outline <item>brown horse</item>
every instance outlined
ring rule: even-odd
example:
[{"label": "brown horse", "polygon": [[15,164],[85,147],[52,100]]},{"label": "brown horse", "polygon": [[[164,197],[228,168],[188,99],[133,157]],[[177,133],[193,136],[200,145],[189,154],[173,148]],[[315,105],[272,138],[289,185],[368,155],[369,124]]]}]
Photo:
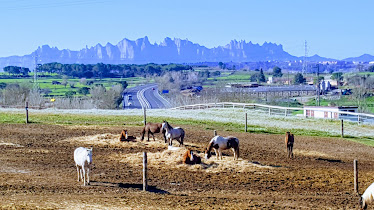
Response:
[{"label": "brown horse", "polygon": [[128,136],[127,130],[125,129],[123,129],[122,133],[121,131],[120,139],[121,143],[123,141],[136,141],[136,137],[132,136]]},{"label": "brown horse", "polygon": [[162,124],[160,123],[154,123],[148,122],[143,128],[141,133],[142,135],[141,139],[142,141],[144,140],[144,136],[147,131],[148,135],[148,142],[149,140],[149,134],[152,134],[154,142],[155,140],[154,133],[160,133],[160,131],[163,135],[166,144],[165,130],[162,129]]},{"label": "brown horse", "polygon": [[195,164],[200,164],[201,162],[201,158],[198,156],[194,154],[193,153],[189,148],[184,155],[183,158],[183,163],[192,165]]},{"label": "brown horse", "polygon": [[293,150],[294,138],[294,134],[289,133],[291,132],[286,132],[285,141],[285,142],[287,148],[288,158],[293,158]]}]

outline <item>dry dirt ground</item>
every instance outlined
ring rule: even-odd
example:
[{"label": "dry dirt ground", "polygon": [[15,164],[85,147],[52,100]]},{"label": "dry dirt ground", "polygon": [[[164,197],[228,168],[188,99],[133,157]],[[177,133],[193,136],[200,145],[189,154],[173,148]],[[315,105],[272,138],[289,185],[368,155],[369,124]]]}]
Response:
[{"label": "dry dirt ground", "polygon": [[[81,208],[140,209],[156,208],[167,209],[256,209],[260,208],[279,209],[356,209],[359,198],[353,191],[353,160],[358,158],[359,164],[360,193],[374,180],[374,148],[336,138],[307,137],[295,136],[295,158],[291,160],[287,159],[283,135],[276,135],[224,132],[217,131],[221,135],[234,135],[240,139],[240,159],[234,162],[232,150],[224,152],[224,159],[217,161],[215,156],[199,165],[189,166],[181,164],[181,154],[188,148],[194,150],[196,154],[203,156],[203,149],[212,137],[213,130],[200,130],[192,127],[184,127],[186,132],[185,147],[175,151],[170,151],[159,135],[157,141],[139,141],[140,127],[127,127],[129,134],[139,137],[137,142],[119,142],[118,138],[122,127],[70,126],[27,124],[0,124],[0,208],[55,208],[77,209]],[[78,183],[73,158],[73,151],[77,146],[93,147],[93,167],[91,173],[91,185],[82,187],[82,182]],[[148,152],[148,177],[149,191],[142,192],[142,151]]]}]

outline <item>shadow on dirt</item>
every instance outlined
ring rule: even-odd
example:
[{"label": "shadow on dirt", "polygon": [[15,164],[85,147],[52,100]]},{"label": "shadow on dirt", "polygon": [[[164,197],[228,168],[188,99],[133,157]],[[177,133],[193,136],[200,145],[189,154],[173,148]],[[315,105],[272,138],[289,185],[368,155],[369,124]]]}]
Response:
[{"label": "shadow on dirt", "polygon": [[320,160],[330,162],[342,163],[342,160],[331,159],[321,158],[316,158],[316,160]]},{"label": "shadow on dirt", "polygon": [[[90,184],[90,186],[99,186],[110,187],[127,188],[133,188],[141,190],[143,190],[143,186],[142,184],[138,184],[120,183],[102,182],[91,181]],[[154,186],[148,186],[148,187],[147,191],[159,194],[170,194],[169,192],[158,188]]]}]

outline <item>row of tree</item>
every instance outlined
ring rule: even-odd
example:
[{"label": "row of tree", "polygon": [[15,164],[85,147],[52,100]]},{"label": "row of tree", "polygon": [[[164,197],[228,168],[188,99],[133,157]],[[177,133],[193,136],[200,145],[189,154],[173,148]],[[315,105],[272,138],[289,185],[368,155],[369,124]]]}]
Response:
[{"label": "row of tree", "polygon": [[9,73],[7,74],[18,75],[26,76],[28,75],[30,71],[29,68],[14,66],[7,66],[3,68],[4,72]]},{"label": "row of tree", "polygon": [[81,77],[90,78],[94,77],[98,78],[113,77],[120,76],[127,77],[157,75],[157,76],[161,75],[165,72],[170,71],[176,71],[189,70],[193,68],[187,65],[175,64],[153,64],[153,63],[141,65],[130,64],[121,64],[117,65],[100,63],[96,64],[69,64],[51,63],[47,63],[49,64],[44,64],[38,67],[38,71],[48,73],[56,73],[62,75],[77,77]]},{"label": "row of tree", "polygon": [[[159,76],[166,72],[171,71],[177,71],[190,70],[193,68],[189,65],[175,64],[152,64],[154,63],[139,65],[131,64],[121,64],[117,65],[100,63],[96,64],[63,64],[55,62],[39,65],[37,68],[37,72],[46,73],[50,74],[55,73],[68,76],[90,78],[94,77],[98,78],[113,77],[118,77],[123,76],[123,77],[146,76],[152,76],[156,75]],[[4,71],[10,74],[27,76],[29,72],[30,72],[28,68],[12,66],[4,67]]]}]

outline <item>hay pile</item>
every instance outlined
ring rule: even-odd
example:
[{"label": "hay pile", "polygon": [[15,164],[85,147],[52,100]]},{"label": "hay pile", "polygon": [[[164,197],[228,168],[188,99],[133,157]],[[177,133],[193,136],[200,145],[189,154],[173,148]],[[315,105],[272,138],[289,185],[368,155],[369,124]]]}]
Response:
[{"label": "hay pile", "polygon": [[[225,171],[240,172],[255,171],[263,169],[275,169],[275,167],[268,166],[264,166],[259,164],[252,163],[247,160],[240,159],[235,161],[232,156],[226,156],[221,160],[216,160],[214,157],[206,161],[203,157],[205,154],[196,152],[193,154],[200,156],[202,159],[202,164],[191,165],[183,164],[183,156],[188,149],[183,147],[178,150],[165,150],[161,152],[147,153],[148,161],[148,167],[158,169],[186,169],[194,171],[204,171],[210,173],[215,173]],[[142,168],[143,153],[120,154],[114,153],[109,156],[110,159],[131,165],[134,167]]]},{"label": "hay pile", "polygon": [[89,136],[84,136],[69,138],[61,141],[65,141],[75,145],[80,145],[84,144],[92,146],[103,146],[108,145],[117,147],[130,148],[137,148],[141,149],[150,148],[155,148],[166,149],[167,147],[163,140],[160,140],[156,138],[156,141],[140,141],[140,139],[137,139],[137,141],[131,142],[132,141],[128,142],[127,141],[121,142],[119,141],[120,135],[116,135],[108,133],[104,133],[106,134],[101,134]]}]

